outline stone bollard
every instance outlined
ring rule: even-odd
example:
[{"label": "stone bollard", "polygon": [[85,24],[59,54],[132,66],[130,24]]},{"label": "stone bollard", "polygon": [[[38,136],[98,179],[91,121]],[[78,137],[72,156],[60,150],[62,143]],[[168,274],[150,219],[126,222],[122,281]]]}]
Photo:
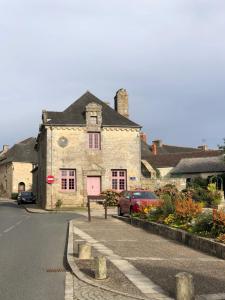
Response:
[{"label": "stone bollard", "polygon": [[86,243],[87,244],[79,244],[78,247],[78,258],[81,259],[91,259],[91,245]]},{"label": "stone bollard", "polygon": [[95,257],[95,279],[100,280],[106,279],[107,277],[107,273],[106,258],[103,256],[97,256],[99,257]]},{"label": "stone bollard", "polygon": [[195,296],[194,295],[194,289],[193,278],[191,274],[184,272],[180,273],[179,272],[176,276],[176,300],[194,300]]}]

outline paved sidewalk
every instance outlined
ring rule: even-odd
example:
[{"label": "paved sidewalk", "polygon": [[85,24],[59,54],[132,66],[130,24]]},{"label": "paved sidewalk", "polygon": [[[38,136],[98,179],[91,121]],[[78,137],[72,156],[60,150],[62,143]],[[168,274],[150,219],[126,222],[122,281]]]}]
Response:
[{"label": "paved sidewalk", "polygon": [[[148,296],[152,299],[153,291],[151,291],[151,286],[157,293],[157,285],[159,288],[155,299],[159,299],[159,295],[162,291],[170,297],[174,297],[175,285],[175,275],[180,272],[186,271],[192,274],[194,278],[196,295],[225,293],[225,261],[205,254],[182,245],[178,243],[150,233],[110,217],[107,221],[99,213],[95,216],[90,224],[86,218],[74,222],[74,231],[77,242],[88,241],[99,251],[108,257],[127,277],[131,280],[133,278],[128,276],[137,269],[137,280],[134,276],[134,282],[139,280],[142,284],[143,290],[149,285],[150,289]],[[142,289],[139,283],[138,288]]]}]

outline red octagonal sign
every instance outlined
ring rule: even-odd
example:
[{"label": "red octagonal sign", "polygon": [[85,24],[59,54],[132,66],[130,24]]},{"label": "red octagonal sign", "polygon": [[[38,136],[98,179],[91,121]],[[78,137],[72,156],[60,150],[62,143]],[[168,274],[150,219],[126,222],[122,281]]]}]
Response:
[{"label": "red octagonal sign", "polygon": [[48,184],[50,184],[54,183],[55,178],[54,177],[53,175],[48,175],[46,180]]}]

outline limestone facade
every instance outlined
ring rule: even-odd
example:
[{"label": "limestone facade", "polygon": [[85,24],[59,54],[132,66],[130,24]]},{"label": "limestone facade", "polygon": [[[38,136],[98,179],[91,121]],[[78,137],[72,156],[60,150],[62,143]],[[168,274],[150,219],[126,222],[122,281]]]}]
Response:
[{"label": "limestone facade", "polygon": [[20,183],[23,183],[26,191],[31,191],[32,189],[32,176],[31,172],[32,168],[32,163],[20,162],[12,162],[1,165],[0,166],[0,197],[12,198],[11,197],[13,193],[18,193]]},{"label": "limestone facade", "polygon": [[[140,134],[141,126],[133,122],[123,115],[118,112],[118,107],[112,108],[89,92],[87,92],[76,101],[63,112],[55,112],[43,111],[42,122],[37,140],[36,149],[38,153],[38,169],[33,172],[33,179],[37,188],[37,198],[42,207],[48,209],[54,209],[59,199],[64,207],[86,206],[88,195],[97,195],[108,189],[120,190],[127,189],[140,185],[141,175],[141,149]],[[54,176],[54,182],[51,184],[47,182],[47,177],[50,175]],[[128,111],[128,102],[126,108]],[[122,90],[122,94],[126,93]]]},{"label": "limestone facade", "polygon": [[[39,141],[39,149],[38,188],[38,198],[44,208],[49,209],[54,208],[57,201],[60,200],[63,202],[63,206],[67,207],[82,206],[86,204],[87,198],[87,177],[92,176],[100,177],[101,181],[101,191],[108,189],[112,189],[112,170],[126,170],[127,185],[126,188],[130,189],[140,182],[141,173],[140,154],[140,128],[134,128],[106,127],[101,128],[101,145],[100,149],[89,149],[88,144],[88,132],[87,127],[73,127],[45,126]],[[61,186],[60,170],[75,170],[76,178],[76,186],[75,191],[62,191]],[[52,174],[55,178],[54,184],[46,184],[46,177]],[[63,147],[59,144],[63,137],[67,141],[67,145]]]}]

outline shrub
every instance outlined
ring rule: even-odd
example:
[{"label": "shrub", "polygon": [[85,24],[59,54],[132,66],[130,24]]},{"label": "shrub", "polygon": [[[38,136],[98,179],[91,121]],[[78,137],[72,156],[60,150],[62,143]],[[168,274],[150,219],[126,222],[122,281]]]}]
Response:
[{"label": "shrub", "polygon": [[163,202],[162,207],[162,212],[164,217],[168,217],[167,216],[174,213],[175,209],[174,205],[172,201],[172,197],[168,194],[164,194],[162,197]]},{"label": "shrub", "polygon": [[108,190],[104,191],[100,194],[103,195],[107,198],[106,199],[107,206],[117,206],[118,204],[119,197],[120,195],[117,191],[113,190]]},{"label": "shrub", "polygon": [[216,237],[220,235],[221,234],[225,234],[225,212],[222,210],[218,210],[214,209],[213,212],[213,222],[212,235]]},{"label": "shrub", "polygon": [[202,211],[202,206],[198,203],[194,202],[193,200],[189,198],[190,199],[180,200],[176,200],[175,203],[175,213],[178,219],[179,219],[183,222],[190,222],[193,218],[198,216]]},{"label": "shrub", "polygon": [[198,233],[202,235],[209,235],[206,233],[210,233],[213,227],[213,214],[211,211],[207,211],[207,212],[200,214],[195,220],[194,224],[192,228],[192,232]]},{"label": "shrub", "polygon": [[176,216],[174,214],[170,214],[164,219],[164,223],[167,225],[170,225],[176,222]]},{"label": "shrub", "polygon": [[133,210],[134,212],[139,214],[140,218],[147,218],[150,214],[153,211],[157,208],[161,208],[163,203],[161,200],[156,200],[149,203],[147,200],[146,202],[144,201],[140,204],[142,205],[137,205],[133,206]]},{"label": "shrub", "polygon": [[185,198],[185,194],[182,194],[184,193],[178,191],[178,189],[173,185],[168,185],[170,184],[166,185],[162,188],[160,188],[155,191],[156,195],[162,199],[163,199],[164,195],[169,195],[171,199],[172,203],[173,202],[176,200],[180,200]]},{"label": "shrub", "polygon": [[219,235],[216,239],[216,241],[220,242],[225,244],[225,233],[224,235],[223,233]]},{"label": "shrub", "polygon": [[55,204],[56,209],[60,209],[63,203],[64,202],[60,199],[58,199]]}]

